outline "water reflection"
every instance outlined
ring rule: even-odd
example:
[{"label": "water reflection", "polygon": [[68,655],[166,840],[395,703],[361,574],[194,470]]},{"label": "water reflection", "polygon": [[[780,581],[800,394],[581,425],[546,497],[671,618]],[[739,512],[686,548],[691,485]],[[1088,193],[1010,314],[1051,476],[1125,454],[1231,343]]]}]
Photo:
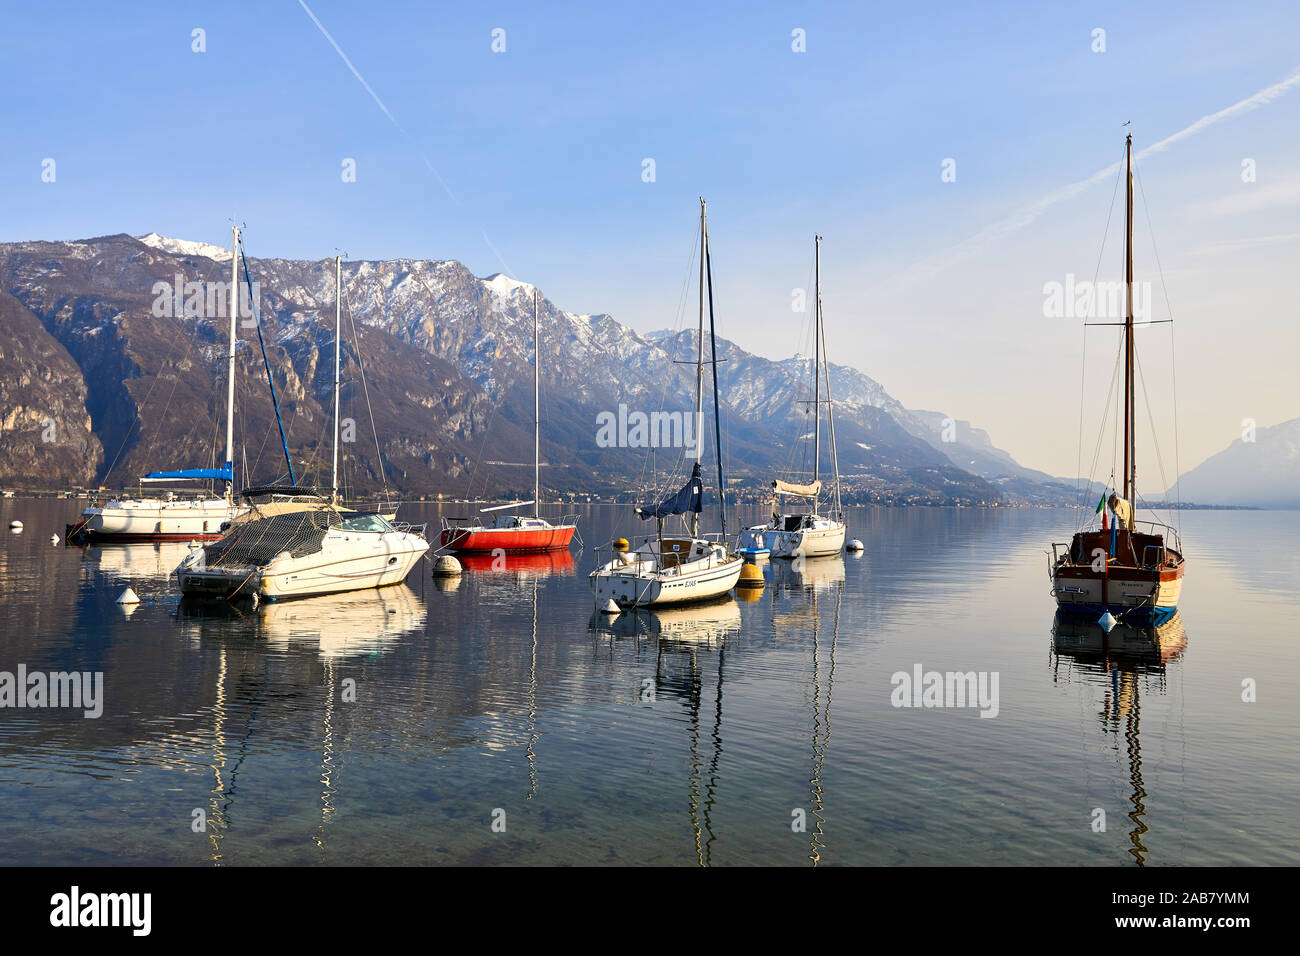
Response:
[{"label": "water reflection", "polygon": [[802,561],[778,561],[770,563],[768,578],[770,585],[785,591],[826,591],[844,583],[846,576],[846,567],[842,554],[824,557],[806,559]]},{"label": "water reflection", "polygon": [[176,568],[189,554],[189,543],[181,541],[162,541],[115,544],[94,544],[81,547],[83,569],[92,573],[96,572],[109,581],[127,583],[135,581],[165,582]]},{"label": "water reflection", "polygon": [[[653,700],[670,699],[681,703],[685,708],[689,731],[689,772],[686,784],[687,803],[697,865],[704,867],[711,865],[712,848],[716,838],[712,825],[722,746],[723,691],[726,669],[727,638],[739,635],[742,621],[739,604],[729,595],[718,601],[691,606],[628,610],[618,615],[593,614],[589,626],[596,635],[610,638],[654,641]],[[711,707],[706,711],[705,656],[716,650],[716,678]],[[707,738],[704,726],[708,710],[712,712]],[[642,700],[650,688],[643,685]]]},{"label": "water reflection", "polygon": [[[811,588],[812,638],[811,662],[812,668],[812,706],[813,716],[812,729],[812,772],[810,783],[813,816],[816,820],[810,838],[810,860],[815,868],[820,863],[824,849],[825,795],[822,783],[822,776],[827,748],[831,737],[831,709],[835,667],[835,656],[838,641],[843,592],[842,577],[835,591],[835,606],[823,703],[821,649],[821,618],[816,587]],[[836,558],[842,574],[844,563]]]},{"label": "water reflection", "polygon": [[1108,633],[1099,623],[1057,613],[1053,626],[1054,683],[1068,681],[1068,673],[1078,674],[1087,682],[1105,687],[1097,718],[1101,731],[1117,740],[1122,732],[1127,759],[1131,809],[1127,815],[1131,823],[1129,853],[1139,867],[1144,866],[1151,852],[1143,840],[1149,829],[1146,822],[1148,794],[1142,772],[1141,727],[1141,678],[1148,677],[1147,685],[1164,694],[1167,684],[1168,666],[1178,660],[1187,644],[1180,612],[1158,627],[1118,624]]},{"label": "water reflection", "polygon": [[320,853],[325,854],[327,831],[335,815],[345,737],[341,710],[348,690],[338,671],[350,661],[377,657],[409,635],[425,630],[426,606],[405,584],[393,587],[264,604],[254,608],[224,602],[179,601],[174,615],[180,630],[202,649],[214,647],[218,659],[206,738],[210,739],[212,784],[206,810],[205,829],[209,845],[208,863],[219,866],[227,862],[221,845],[232,827],[231,817],[245,760],[259,751],[259,716],[264,705],[274,698],[273,681],[268,677],[269,650],[289,660],[305,649],[320,663],[320,676],[305,671],[295,682],[302,687],[315,686],[324,693],[294,694],[302,700],[304,727],[302,746],[319,754],[319,818],[309,838]]}]

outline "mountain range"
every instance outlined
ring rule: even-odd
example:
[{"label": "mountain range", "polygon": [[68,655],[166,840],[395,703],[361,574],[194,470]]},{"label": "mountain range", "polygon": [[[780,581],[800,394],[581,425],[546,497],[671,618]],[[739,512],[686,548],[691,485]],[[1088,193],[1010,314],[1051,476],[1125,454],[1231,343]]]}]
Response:
[{"label": "mountain range", "polygon": [[1271,509],[1300,509],[1300,417],[1270,427],[1248,428],[1224,449],[1182,475],[1176,488],[1166,491],[1166,499],[1210,505],[1227,505]]},{"label": "mountain range", "polygon": [[[224,457],[228,319],[221,286],[230,282],[230,250],[154,234],[137,238],[122,234],[77,241],[0,243],[0,483],[21,487],[128,487],[150,470],[216,466]],[[478,278],[458,261],[397,259],[343,263],[343,484],[358,495],[387,487],[404,495],[507,496],[530,491],[534,286],[501,274]],[[679,449],[604,446],[597,435],[601,415],[675,413],[693,424],[696,340],[693,327],[641,335],[606,315],[566,312],[540,294],[543,493],[628,496],[667,486],[684,472]],[[243,320],[237,350],[236,472],[242,485],[287,478],[266,376],[270,367],[297,481],[328,487],[331,447],[334,328],[334,261],[248,258],[248,271],[258,286],[258,322]],[[848,500],[893,503],[994,505],[1076,503],[1075,483],[1022,467],[978,428],[940,412],[908,410],[869,376],[848,366],[830,365],[836,445]],[[739,491],[758,490],[775,475],[798,479],[809,472],[811,360],[801,355],[774,362],[719,339],[719,390],[728,481]]]}]

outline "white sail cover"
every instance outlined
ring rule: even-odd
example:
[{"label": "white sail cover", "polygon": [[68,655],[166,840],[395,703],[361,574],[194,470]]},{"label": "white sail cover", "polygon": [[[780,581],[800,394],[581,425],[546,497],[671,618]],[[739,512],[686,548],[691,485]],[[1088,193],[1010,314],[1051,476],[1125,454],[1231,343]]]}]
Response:
[{"label": "white sail cover", "polygon": [[817,497],[821,489],[821,482],[817,481],[810,484],[799,484],[775,480],[771,483],[775,493],[804,497]]},{"label": "white sail cover", "polygon": [[1117,525],[1126,530],[1132,531],[1134,527],[1134,521],[1131,507],[1128,501],[1112,493],[1109,499],[1108,503],[1116,518]]}]

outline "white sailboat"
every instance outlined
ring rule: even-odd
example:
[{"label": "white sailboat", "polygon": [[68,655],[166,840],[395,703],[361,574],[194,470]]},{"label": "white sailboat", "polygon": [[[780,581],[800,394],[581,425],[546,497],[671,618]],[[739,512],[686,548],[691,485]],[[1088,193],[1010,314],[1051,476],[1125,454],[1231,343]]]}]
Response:
[{"label": "white sailboat", "polygon": [[[333,414],[333,441],[331,489],[328,495],[314,489],[289,485],[269,485],[246,488],[241,493],[250,507],[234,519],[234,524],[287,513],[332,508],[344,514],[351,514],[356,510],[344,506],[341,499],[338,468],[341,383],[341,305],[342,301],[341,256],[336,256],[336,317],[334,343]],[[385,519],[391,522],[396,518],[396,509],[380,512]],[[358,362],[360,357],[358,342]]]},{"label": "white sailboat", "polygon": [[[711,274],[705,201],[701,199],[701,242],[700,309],[696,391],[695,457],[692,474],[684,487],[655,505],[637,508],[638,517],[657,519],[657,533],[614,544],[612,557],[589,575],[597,607],[603,610],[612,602],[619,608],[665,605],[709,600],[725,594],[735,586],[744,563],[742,558],[730,551],[726,544],[725,484],[722,473],[718,395],[716,341],[714,337]],[[720,535],[700,535],[699,516],[702,509],[703,483],[701,471],[702,437],[704,302],[706,283],[708,290],[714,397],[715,450],[717,454],[721,531]],[[690,514],[689,535],[664,535],[664,518]]]},{"label": "white sailboat", "polygon": [[[336,302],[334,444],[331,494],[328,499],[291,494],[276,496],[234,524],[220,540],[193,552],[175,571],[184,595],[233,598],[250,597],[270,600],[344,592],[400,584],[429,546],[423,527],[394,522],[394,515],[341,508],[338,492],[340,344],[341,323]],[[336,293],[341,296],[341,257],[336,257]]]},{"label": "white sailboat", "polygon": [[228,381],[225,464],[219,469],[191,469],[151,472],[140,480],[147,483],[216,480],[225,481],[225,495],[179,496],[171,492],[161,496],[141,496],[133,498],[116,498],[84,510],[79,521],[66,527],[65,538],[72,543],[94,540],[123,541],[211,539],[220,536],[223,526],[248,510],[236,502],[234,494],[233,455],[236,325],[239,298],[237,265],[240,229],[236,224],[233,228],[231,283],[228,308],[230,319],[228,354]]},{"label": "white sailboat", "polygon": [[[753,526],[741,533],[738,553],[751,558],[769,557],[786,559],[819,557],[838,554],[843,550],[846,528],[840,496],[840,476],[834,438],[834,423],[830,392],[829,365],[825,357],[825,341],[820,290],[820,236],[815,236],[815,300],[813,369],[814,391],[814,416],[812,480],[806,484],[777,480],[772,481],[773,507],[771,518],[766,524]],[[821,407],[825,404],[830,431],[834,481],[833,511],[825,515],[819,513],[819,502],[822,486],[819,476],[821,443]],[[781,506],[782,497],[798,498],[811,503],[809,509],[784,511]],[[821,399],[823,373],[826,397]]]}]

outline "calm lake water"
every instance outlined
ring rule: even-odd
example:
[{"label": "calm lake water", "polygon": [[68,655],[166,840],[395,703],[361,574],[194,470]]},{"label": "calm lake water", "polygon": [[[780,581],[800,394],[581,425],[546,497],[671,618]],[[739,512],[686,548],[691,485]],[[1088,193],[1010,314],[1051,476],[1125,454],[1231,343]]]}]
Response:
[{"label": "calm lake water", "polygon": [[[1298,804],[1300,513],[1188,512],[1180,516],[1189,569],[1180,615],[1158,632],[1055,625],[1044,552],[1074,529],[1073,513],[1036,510],[858,509],[850,514],[850,536],[864,540],[865,555],[765,567],[766,587],[755,599],[615,619],[595,614],[586,577],[596,543],[637,530],[629,508],[587,508],[578,522],[588,547],[569,560],[469,569],[458,583],[435,581],[422,561],[403,587],[225,612],[181,603],[169,573],[185,554],[185,544],[71,547],[49,543],[82,503],[12,499],[0,502],[0,528],[20,517],[25,533],[0,532],[0,671],[103,671],[105,704],[99,720],[68,710],[0,709],[0,864],[447,864],[1106,865],[1299,864],[1294,811]],[[915,669],[997,674],[997,716],[984,719],[977,707],[894,707],[892,676]],[[128,612],[113,599],[129,583],[143,602]],[[438,521],[433,506],[403,509],[403,519]],[[1245,680],[1255,681],[1257,701],[1242,701]]]}]

